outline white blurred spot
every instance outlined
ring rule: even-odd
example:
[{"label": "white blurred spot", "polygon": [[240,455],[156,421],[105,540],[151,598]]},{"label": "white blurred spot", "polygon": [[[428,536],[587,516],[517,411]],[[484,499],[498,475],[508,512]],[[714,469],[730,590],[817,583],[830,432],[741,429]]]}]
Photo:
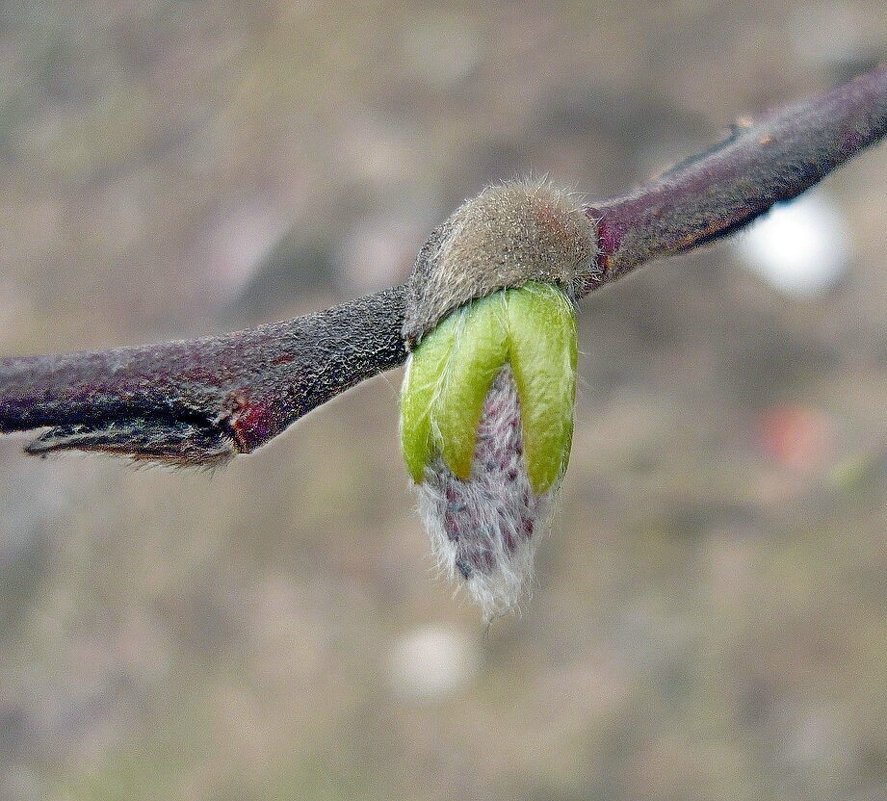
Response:
[{"label": "white blurred spot", "polygon": [[804,297],[813,297],[833,287],[846,272],[851,256],[850,239],[844,220],[837,206],[822,193],[809,193],[789,203],[778,204],[763,218],[755,223],[743,234],[734,240],[736,251],[744,264],[785,294]]},{"label": "white blurred spot", "polygon": [[417,629],[401,638],[394,648],[390,666],[392,684],[397,693],[405,697],[422,700],[438,700],[452,694],[467,685],[477,672],[479,660],[476,647],[461,633],[451,628],[430,626]]}]

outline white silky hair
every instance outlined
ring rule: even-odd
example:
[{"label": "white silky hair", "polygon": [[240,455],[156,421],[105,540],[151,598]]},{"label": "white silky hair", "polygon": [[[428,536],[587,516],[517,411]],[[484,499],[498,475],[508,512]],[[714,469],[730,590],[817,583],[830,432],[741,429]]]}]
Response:
[{"label": "white silky hair", "polygon": [[487,622],[515,608],[531,582],[535,549],[548,526],[560,482],[541,495],[532,490],[524,459],[519,398],[511,366],[507,364],[496,377],[486,398],[479,425],[470,477],[465,482],[454,475],[438,454],[427,467],[423,483],[416,485],[419,510],[431,539],[433,551],[440,567],[453,580],[461,579],[481,609]]}]

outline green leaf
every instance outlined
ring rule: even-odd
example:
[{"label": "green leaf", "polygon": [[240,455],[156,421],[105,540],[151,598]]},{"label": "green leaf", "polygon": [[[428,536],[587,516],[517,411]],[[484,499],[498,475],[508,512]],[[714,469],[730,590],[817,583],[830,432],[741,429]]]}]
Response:
[{"label": "green leaf", "polygon": [[400,435],[402,452],[409,472],[414,482],[421,483],[424,478],[424,471],[432,456],[431,413],[454,343],[459,314],[454,312],[423,338],[408,360],[401,395]]},{"label": "green leaf", "polygon": [[470,478],[479,423],[489,388],[504,365],[510,360],[520,401],[525,464],[534,493],[543,494],[562,476],[568,463],[573,427],[573,411],[576,387],[577,337],[574,307],[564,293],[552,285],[532,282],[520,288],[503,290],[454,311],[422,339],[408,361],[401,399],[401,446],[410,475],[417,484],[423,481],[426,468],[439,453],[453,474],[464,481]]},{"label": "green leaf", "polygon": [[434,403],[432,434],[448,467],[459,479],[466,480],[470,477],[478,427],[485,399],[495,378],[505,363],[508,355],[507,335],[508,331],[504,293],[498,292],[493,295],[476,301],[458,312],[455,341],[439,392]]},{"label": "green leaf", "polygon": [[538,494],[543,494],[563,475],[568,463],[572,439],[577,365],[577,333],[574,307],[562,291],[552,286],[535,282],[507,292],[510,357],[520,401],[525,461],[532,489]]}]

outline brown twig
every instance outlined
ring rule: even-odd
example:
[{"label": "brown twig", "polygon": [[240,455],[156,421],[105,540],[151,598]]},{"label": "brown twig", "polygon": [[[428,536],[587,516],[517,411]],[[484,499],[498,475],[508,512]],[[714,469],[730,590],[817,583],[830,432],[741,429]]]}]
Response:
[{"label": "brown twig", "polygon": [[63,449],[94,450],[124,454],[136,458],[186,465],[211,465],[264,444],[304,414],[366,378],[402,363],[406,355],[397,320],[403,317],[404,287],[396,287],[325,311],[224,336],[58,356],[41,356],[0,359],[0,432],[20,431],[49,426],[53,427],[26,447],[27,453],[40,454]]},{"label": "brown twig", "polygon": [[626,195],[599,203],[588,212],[599,221],[600,261],[605,283],[622,276],[648,260],[683,252],[734,232],[767,211],[775,203],[796,197],[864,148],[880,140],[887,131],[887,64],[813,99],[767,114],[757,121],[741,120],[734,125],[731,137],[712,148],[673,167],[660,178]]},{"label": "brown twig", "polygon": [[[97,450],[178,464],[211,465],[264,444],[306,413],[364,379],[401,364],[407,355],[402,336],[406,284],[317,313],[224,336],[149,346],[65,355],[0,359],[0,433],[51,427],[25,449],[34,455],[65,449]],[[738,230],[777,202],[795,197],[864,148],[887,134],[887,66],[881,66],[816,98],[762,117],[758,122],[737,122],[729,139],[684,162],[627,195],[595,204],[586,211],[597,222],[600,254],[582,289],[584,294],[622,276],[651,259],[686,251]]]}]

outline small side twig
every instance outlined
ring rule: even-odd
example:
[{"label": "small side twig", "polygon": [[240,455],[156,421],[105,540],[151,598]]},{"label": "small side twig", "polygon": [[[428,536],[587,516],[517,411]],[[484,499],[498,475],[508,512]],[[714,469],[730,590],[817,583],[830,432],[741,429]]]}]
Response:
[{"label": "small side twig", "polygon": [[[209,465],[257,448],[314,408],[357,383],[403,362],[407,355],[402,337],[406,284],[317,313],[224,336],[147,346],[62,355],[0,359],[0,433],[50,427],[25,450],[36,455],[63,449],[96,450],[179,464]],[[599,252],[594,268],[586,276],[581,295],[619,278],[651,259],[686,251],[738,230],[777,202],[798,196],[848,159],[887,135],[887,66],[883,66],[808,101],[768,114],[756,122],[739,121],[728,139],[626,195],[596,203],[586,211],[598,226]]]}]

